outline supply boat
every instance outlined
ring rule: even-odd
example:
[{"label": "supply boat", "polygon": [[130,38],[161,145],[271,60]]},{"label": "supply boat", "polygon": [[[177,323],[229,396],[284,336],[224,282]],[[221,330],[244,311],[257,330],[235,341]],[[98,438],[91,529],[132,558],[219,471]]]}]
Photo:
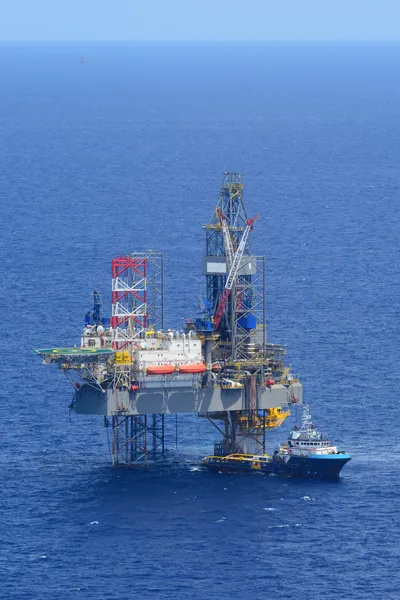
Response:
[{"label": "supply boat", "polygon": [[336,479],[344,466],[351,458],[347,452],[338,449],[326,435],[317,430],[312,422],[309,407],[304,404],[302,422],[300,428],[296,425],[289,434],[287,442],[282,445],[270,456],[266,454],[249,454],[237,452],[230,454],[206,457],[203,462],[204,466],[211,470],[219,472],[259,472],[270,475],[313,478]]}]

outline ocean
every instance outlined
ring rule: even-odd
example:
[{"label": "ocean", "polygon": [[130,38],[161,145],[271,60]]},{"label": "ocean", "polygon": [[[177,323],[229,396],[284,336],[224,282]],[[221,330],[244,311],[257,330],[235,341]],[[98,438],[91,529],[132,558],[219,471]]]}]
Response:
[{"label": "ocean", "polygon": [[[399,232],[400,44],[290,43],[1,43],[0,48],[0,103],[1,307],[0,536],[0,598],[7,600],[129,600],[135,598],[169,600],[279,600],[291,597],[318,600],[399,600],[399,381],[400,237]],[[165,252],[165,306],[167,327],[182,328],[185,317],[197,316],[204,283],[200,265],[205,246],[203,227],[214,211],[224,170],[243,173],[247,212],[260,215],[251,242],[256,253],[267,255],[268,341],[288,344],[288,360],[302,381],[315,423],[353,456],[338,482],[290,480],[252,475],[216,475],[197,468],[202,457],[211,452],[216,432],[196,415],[179,416],[177,446],[174,418],[167,420],[167,460],[146,470],[112,470],[103,419],[69,414],[72,389],[58,370],[42,365],[31,349],[78,344],[93,289],[99,289],[110,312],[112,257],[149,248]],[[271,446],[284,439],[297,416],[295,412],[280,430],[271,434]]]}]

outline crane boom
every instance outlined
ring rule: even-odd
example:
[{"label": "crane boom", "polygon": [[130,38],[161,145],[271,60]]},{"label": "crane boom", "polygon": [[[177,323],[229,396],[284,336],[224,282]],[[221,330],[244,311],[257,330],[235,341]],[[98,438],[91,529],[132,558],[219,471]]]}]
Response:
[{"label": "crane boom", "polygon": [[221,224],[223,233],[224,246],[227,260],[227,267],[228,273],[233,261],[234,256],[234,252],[231,235],[227,224],[225,216],[221,209],[217,208],[217,214],[220,219]]},{"label": "crane boom", "polygon": [[214,318],[214,329],[217,329],[224,314],[231,290],[236,279],[247,241],[250,231],[253,229],[258,216],[257,214],[256,216],[248,220],[246,228],[244,232],[238,248],[233,258],[232,262],[223,292],[220,299]]}]

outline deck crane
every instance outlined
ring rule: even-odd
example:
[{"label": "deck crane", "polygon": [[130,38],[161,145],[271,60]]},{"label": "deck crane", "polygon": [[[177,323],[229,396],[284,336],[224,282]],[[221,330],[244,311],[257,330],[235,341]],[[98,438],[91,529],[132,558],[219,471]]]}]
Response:
[{"label": "deck crane", "polygon": [[216,211],[221,223],[223,234],[224,246],[226,254],[227,261],[228,273],[233,261],[234,256],[234,252],[231,235],[227,224],[225,215],[220,208],[217,208]]},{"label": "deck crane", "polygon": [[[254,218],[249,219],[238,248],[232,260],[224,289],[214,316],[214,329],[216,330],[219,325],[226,308],[227,303],[240,266],[241,260],[242,259],[246,244],[250,232],[254,227],[255,223],[258,218],[257,214]],[[231,240],[229,231],[226,225],[226,229],[227,234],[226,236],[224,226],[223,224],[224,240],[225,242],[225,236]],[[228,241],[226,240],[226,246],[228,246]],[[221,223],[225,223],[223,219]]]}]

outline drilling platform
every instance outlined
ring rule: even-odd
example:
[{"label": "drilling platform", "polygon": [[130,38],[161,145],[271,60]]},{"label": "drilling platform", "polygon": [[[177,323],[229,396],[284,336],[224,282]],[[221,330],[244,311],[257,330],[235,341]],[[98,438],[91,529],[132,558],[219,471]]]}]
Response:
[{"label": "drilling platform", "polygon": [[267,341],[266,312],[266,272],[265,257],[252,254],[251,233],[259,217],[248,218],[243,200],[243,183],[240,173],[224,173],[218,203],[210,221],[205,227],[205,254],[202,261],[202,272],[206,279],[201,314],[186,320],[182,331],[164,328],[164,261],[162,252],[138,252],[112,260],[111,296],[112,317],[104,317],[100,293],[94,292],[93,310],[87,313],[79,347],[39,349],[33,351],[42,357],[45,364],[55,364],[65,373],[74,388],[73,409],[78,414],[101,415],[112,433],[111,453],[113,465],[144,465],[165,451],[165,414],[194,413],[209,420],[217,429],[220,437],[214,448],[214,454],[225,455],[234,452],[257,453],[266,451],[266,432],[281,425],[290,412],[290,405],[302,403],[302,385],[285,362],[286,347]]}]

